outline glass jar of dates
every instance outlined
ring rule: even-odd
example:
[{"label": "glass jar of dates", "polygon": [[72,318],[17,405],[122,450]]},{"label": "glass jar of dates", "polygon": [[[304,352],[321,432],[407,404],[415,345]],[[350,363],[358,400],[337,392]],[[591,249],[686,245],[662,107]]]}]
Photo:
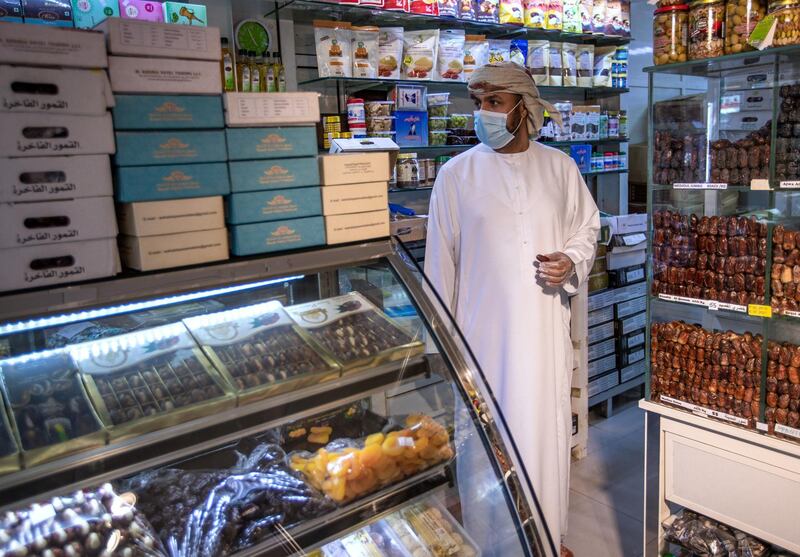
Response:
[{"label": "glass jar of dates", "polygon": [[687,60],[688,22],[689,7],[686,3],[670,6],[660,7],[655,10],[653,24],[653,56],[655,65],[683,62]]},{"label": "glass jar of dates", "polygon": [[689,23],[688,56],[689,60],[694,60],[711,58],[723,55],[724,51],[724,45],[723,36],[725,3],[720,0],[695,0],[690,4]]},{"label": "glass jar of dates", "polygon": [[752,49],[749,44],[750,35],[758,22],[765,16],[765,10],[764,0],[727,0],[725,18],[725,54],[733,54]]},{"label": "glass jar of dates", "polygon": [[769,5],[769,15],[773,15],[777,22],[774,35],[773,46],[777,47],[796,44],[800,44],[800,2],[793,0],[783,0],[778,2],[774,2]]}]

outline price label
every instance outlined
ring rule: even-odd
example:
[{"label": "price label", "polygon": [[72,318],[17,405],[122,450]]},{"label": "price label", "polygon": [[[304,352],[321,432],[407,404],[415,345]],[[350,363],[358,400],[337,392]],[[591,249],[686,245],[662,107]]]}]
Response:
[{"label": "price label", "polygon": [[673,189],[680,189],[703,190],[723,190],[727,189],[728,185],[727,183],[704,183],[677,183],[673,184]]},{"label": "price label", "polygon": [[769,190],[770,188],[769,180],[765,179],[752,179],[749,187],[753,190]]},{"label": "price label", "polygon": [[[694,414],[704,417],[712,417],[740,425],[746,426],[750,424],[747,419],[721,412],[667,396],[662,396],[659,398],[663,401],[676,406],[681,407],[690,411]],[[800,429],[796,431],[800,433]]]},{"label": "price label", "polygon": [[796,438],[800,438],[800,429],[794,428],[781,424],[775,424],[775,432],[779,433]]},{"label": "price label", "polygon": [[772,318],[772,310],[771,306],[767,305],[753,304],[748,305],[748,314],[751,316],[767,318]]},{"label": "price label", "polygon": [[768,426],[766,423],[758,422],[756,424],[756,429],[760,431],[767,432],[768,432]]},{"label": "price label", "polygon": [[800,318],[800,312],[794,311],[786,310],[782,312],[783,315],[796,318]]},{"label": "price label", "polygon": [[781,181],[780,183],[780,187],[786,189],[796,189],[800,188],[800,181]]},{"label": "price label", "polygon": [[714,311],[720,310],[719,309],[719,302],[715,301],[709,301],[708,306],[707,306],[709,310]]}]

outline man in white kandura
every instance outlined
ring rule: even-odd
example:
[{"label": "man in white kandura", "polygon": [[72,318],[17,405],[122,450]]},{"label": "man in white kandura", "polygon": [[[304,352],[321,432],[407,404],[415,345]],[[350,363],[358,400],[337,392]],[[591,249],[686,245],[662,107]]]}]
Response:
[{"label": "man in white kandura", "polygon": [[[468,89],[476,106],[475,129],[481,143],[446,163],[437,176],[430,203],[425,273],[449,309],[473,351],[500,406],[537,495],[554,543],[558,544],[567,530],[571,423],[570,392],[572,357],[568,295],[575,293],[593,265],[596,240],[600,225],[598,210],[575,162],[565,153],[533,141],[542,126],[544,109],[556,120],[559,112],[541,98],[530,74],[524,67],[511,62],[485,65],[473,72]],[[571,553],[562,544],[561,555]]]}]

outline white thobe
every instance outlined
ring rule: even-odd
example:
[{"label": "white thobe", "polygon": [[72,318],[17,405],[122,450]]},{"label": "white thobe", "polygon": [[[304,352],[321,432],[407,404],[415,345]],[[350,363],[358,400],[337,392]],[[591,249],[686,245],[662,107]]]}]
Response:
[{"label": "white thobe", "polygon": [[[575,293],[593,265],[600,213],[574,161],[562,152],[532,141],[526,153],[500,154],[481,144],[445,163],[437,176],[430,203],[425,264],[425,273],[449,309],[473,351],[506,420],[538,498],[556,547],[567,528],[571,426],[570,386],[573,366],[568,295]],[[535,256],[559,251],[565,253],[575,264],[576,274],[561,288],[549,288],[536,280]]]}]

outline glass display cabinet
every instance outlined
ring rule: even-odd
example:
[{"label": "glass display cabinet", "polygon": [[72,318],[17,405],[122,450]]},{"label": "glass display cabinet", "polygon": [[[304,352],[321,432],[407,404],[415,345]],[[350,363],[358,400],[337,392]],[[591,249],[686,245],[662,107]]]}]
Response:
[{"label": "glass display cabinet", "polygon": [[134,277],[125,285],[109,281],[47,291],[40,300],[5,297],[0,370],[4,410],[0,431],[0,502],[3,511],[0,545],[5,555],[166,555],[463,556],[557,555],[528,478],[481,372],[457,331],[401,245],[380,242]]}]

